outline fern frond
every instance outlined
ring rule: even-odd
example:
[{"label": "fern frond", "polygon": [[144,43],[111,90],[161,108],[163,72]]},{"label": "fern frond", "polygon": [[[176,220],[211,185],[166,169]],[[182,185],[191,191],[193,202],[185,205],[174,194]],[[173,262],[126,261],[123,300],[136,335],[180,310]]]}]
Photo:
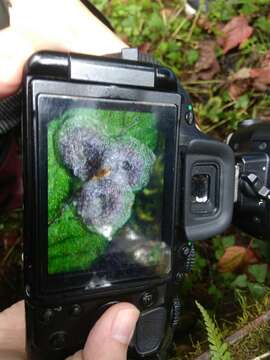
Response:
[{"label": "fern frond", "polygon": [[215,323],[211,318],[205,308],[200,304],[196,301],[196,304],[202,315],[206,329],[209,344],[209,348],[211,356],[211,360],[232,360],[231,354],[229,350],[228,345],[223,339],[222,335],[219,329]]}]

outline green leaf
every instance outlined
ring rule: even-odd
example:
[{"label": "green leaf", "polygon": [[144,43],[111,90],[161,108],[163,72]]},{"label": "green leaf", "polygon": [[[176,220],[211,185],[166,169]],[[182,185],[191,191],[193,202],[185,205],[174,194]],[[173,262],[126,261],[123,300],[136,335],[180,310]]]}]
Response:
[{"label": "green leaf", "polygon": [[155,12],[150,16],[148,24],[153,30],[157,29],[155,30],[161,31],[164,27],[164,23],[159,13]]},{"label": "green leaf", "polygon": [[235,245],[235,238],[232,234],[231,236],[225,236],[222,238],[222,242],[225,249],[228,247]]},{"label": "green leaf", "polygon": [[256,298],[262,298],[268,291],[268,289],[266,287],[261,285],[257,283],[248,283],[248,287],[252,295]]},{"label": "green leaf", "polygon": [[154,115],[150,113],[136,113],[134,117],[134,112],[101,110],[78,108],[66,112],[63,116],[63,124],[60,131],[65,131],[66,127],[79,126],[92,128],[112,138],[116,138],[120,136],[131,136],[137,139],[142,143],[149,147],[152,151],[155,149],[157,141],[157,136],[156,119]]},{"label": "green leaf", "polygon": [[270,262],[270,243],[266,241],[255,239],[254,240],[252,246],[255,249],[259,249],[260,253],[266,261],[266,262]]},{"label": "green leaf", "polygon": [[222,111],[222,100],[220,97],[216,96],[210,98],[207,103],[204,110],[205,111],[205,115],[212,121],[214,122],[218,122],[219,120],[219,116],[221,115]]},{"label": "green leaf", "polygon": [[82,223],[73,206],[70,205],[65,207],[62,214],[54,223],[49,226],[48,233],[48,241],[49,245],[48,250],[48,270],[50,274],[78,270],[87,268],[103,253],[108,243],[106,239],[100,235],[92,232]]},{"label": "green leaf", "polygon": [[250,265],[248,268],[248,272],[253,276],[258,283],[264,283],[266,279],[268,267],[267,264],[253,264],[255,265]]},{"label": "green leaf", "polygon": [[235,240],[236,242],[234,235],[230,235],[226,236],[216,236],[213,240],[213,244],[215,256],[216,260],[218,260],[223,256],[226,249],[227,248],[235,245]]},{"label": "green leaf", "polygon": [[249,105],[250,101],[249,96],[246,94],[240,97],[239,98],[236,102],[235,107],[237,109],[247,109]]},{"label": "green leaf", "polygon": [[196,252],[195,265],[196,269],[201,269],[201,270],[207,266],[207,262],[206,259],[201,256],[197,253]]},{"label": "green leaf", "polygon": [[243,275],[238,275],[232,283],[232,287],[246,288],[248,286],[248,282],[247,277],[244,273]]},{"label": "green leaf", "polygon": [[262,16],[260,17],[256,20],[255,25],[257,27],[262,31],[268,34],[270,33],[270,20],[265,17],[266,16]]},{"label": "green leaf", "polygon": [[211,1],[209,4],[210,13],[209,15],[210,19],[213,19],[219,21],[227,21],[231,19],[232,17],[236,15],[236,11],[231,2],[227,1],[228,0],[225,0],[221,1]]},{"label": "green leaf", "polygon": [[223,298],[223,293],[213,284],[209,287],[208,292],[208,293],[214,297],[216,301],[217,301]]},{"label": "green leaf", "polygon": [[258,11],[258,7],[254,4],[254,0],[244,0],[243,3],[243,5],[241,9],[241,13],[245,15],[250,15],[256,13]]},{"label": "green leaf", "polygon": [[195,64],[199,57],[199,52],[197,50],[193,49],[189,50],[186,54],[187,62],[190,66],[191,65]]}]

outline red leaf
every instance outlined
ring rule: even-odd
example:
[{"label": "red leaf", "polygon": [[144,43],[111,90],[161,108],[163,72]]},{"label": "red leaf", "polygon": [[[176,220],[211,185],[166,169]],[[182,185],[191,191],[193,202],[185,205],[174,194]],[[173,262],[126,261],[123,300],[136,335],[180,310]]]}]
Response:
[{"label": "red leaf", "polygon": [[225,25],[222,29],[223,36],[220,40],[221,46],[223,47],[224,51],[225,54],[232,49],[238,46],[248,39],[252,34],[253,32],[253,28],[248,25],[247,19],[243,16],[237,16],[239,17],[235,17]]},{"label": "red leaf", "polygon": [[218,270],[221,272],[232,272],[238,269],[244,264],[244,260],[248,249],[242,246],[231,246],[227,248],[226,249],[224,255],[219,259],[218,266]]},{"label": "red leaf", "polygon": [[266,68],[255,68],[251,69],[250,73],[252,78],[255,79],[253,86],[257,89],[263,91],[267,90],[267,89],[270,84],[270,67]]},{"label": "red leaf", "polygon": [[260,258],[259,257],[253,249],[249,248],[248,247],[244,258],[244,262],[246,265],[255,264],[260,262]]},{"label": "red leaf", "polygon": [[238,99],[238,98],[246,92],[249,86],[249,81],[237,81],[237,82],[230,84],[228,91],[231,98],[234,100]]},{"label": "red leaf", "polygon": [[139,46],[139,50],[144,53],[149,53],[152,45],[150,42],[145,42],[145,43]]},{"label": "red leaf", "polygon": [[254,68],[250,70],[250,76],[253,78],[259,79],[258,78],[266,84],[270,84],[270,68]]}]

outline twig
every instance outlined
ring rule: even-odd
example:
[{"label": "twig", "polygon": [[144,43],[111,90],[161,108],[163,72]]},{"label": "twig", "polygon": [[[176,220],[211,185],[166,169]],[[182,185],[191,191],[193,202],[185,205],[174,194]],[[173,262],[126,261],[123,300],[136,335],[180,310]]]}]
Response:
[{"label": "twig", "polygon": [[176,20],[179,15],[180,15],[184,8],[185,7],[181,5],[176,12],[171,18],[169,21],[169,23],[171,23]]},{"label": "twig", "polygon": [[163,4],[162,0],[158,0],[158,2],[161,8],[164,8],[164,4]]},{"label": "twig", "polygon": [[223,84],[227,81],[223,80],[195,80],[193,81],[182,81],[181,83],[184,85],[198,85],[203,84],[201,85],[208,84]]},{"label": "twig", "polygon": [[192,36],[194,29],[197,24],[199,18],[201,14],[200,8],[199,10],[196,14],[191,27],[189,33],[187,37],[187,42],[189,42]]},{"label": "twig", "polygon": [[219,127],[223,125],[227,122],[228,122],[228,119],[223,119],[225,120],[220,121],[212,126],[208,128],[207,128],[203,131],[206,133],[208,133]]},{"label": "twig", "polygon": [[270,358],[270,352],[268,352],[266,353],[261,355],[253,359],[254,360],[258,360]]},{"label": "twig", "polygon": [[177,37],[176,36],[187,21],[187,20],[188,19],[184,18],[174,32],[171,36],[173,38]]},{"label": "twig", "polygon": [[[226,342],[230,345],[232,345],[243,339],[246,336],[252,331],[253,331],[260,326],[261,326],[269,321],[270,321],[270,310],[265,313],[254,320],[230,336],[225,339],[225,343]],[[211,352],[207,351],[201,355],[194,360],[208,360],[210,357],[210,353]],[[266,357],[263,358],[259,357],[255,359],[265,359]]]}]

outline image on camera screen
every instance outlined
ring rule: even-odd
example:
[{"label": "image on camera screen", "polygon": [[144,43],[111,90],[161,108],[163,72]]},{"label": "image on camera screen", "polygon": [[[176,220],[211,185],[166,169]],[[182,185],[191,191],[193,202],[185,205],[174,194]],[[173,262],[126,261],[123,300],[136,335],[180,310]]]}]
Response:
[{"label": "image on camera screen", "polygon": [[162,239],[162,217],[164,186],[165,150],[165,137],[159,129],[159,120],[157,115],[150,111],[131,111],[103,108],[84,103],[80,106],[64,97],[59,108],[59,97],[57,115],[51,110],[47,113],[50,118],[47,122],[48,190],[48,275],[86,271],[92,273],[92,279],[89,283],[89,287],[110,286],[111,282],[138,277],[147,277],[168,274],[170,270],[171,253],[170,248]]}]

